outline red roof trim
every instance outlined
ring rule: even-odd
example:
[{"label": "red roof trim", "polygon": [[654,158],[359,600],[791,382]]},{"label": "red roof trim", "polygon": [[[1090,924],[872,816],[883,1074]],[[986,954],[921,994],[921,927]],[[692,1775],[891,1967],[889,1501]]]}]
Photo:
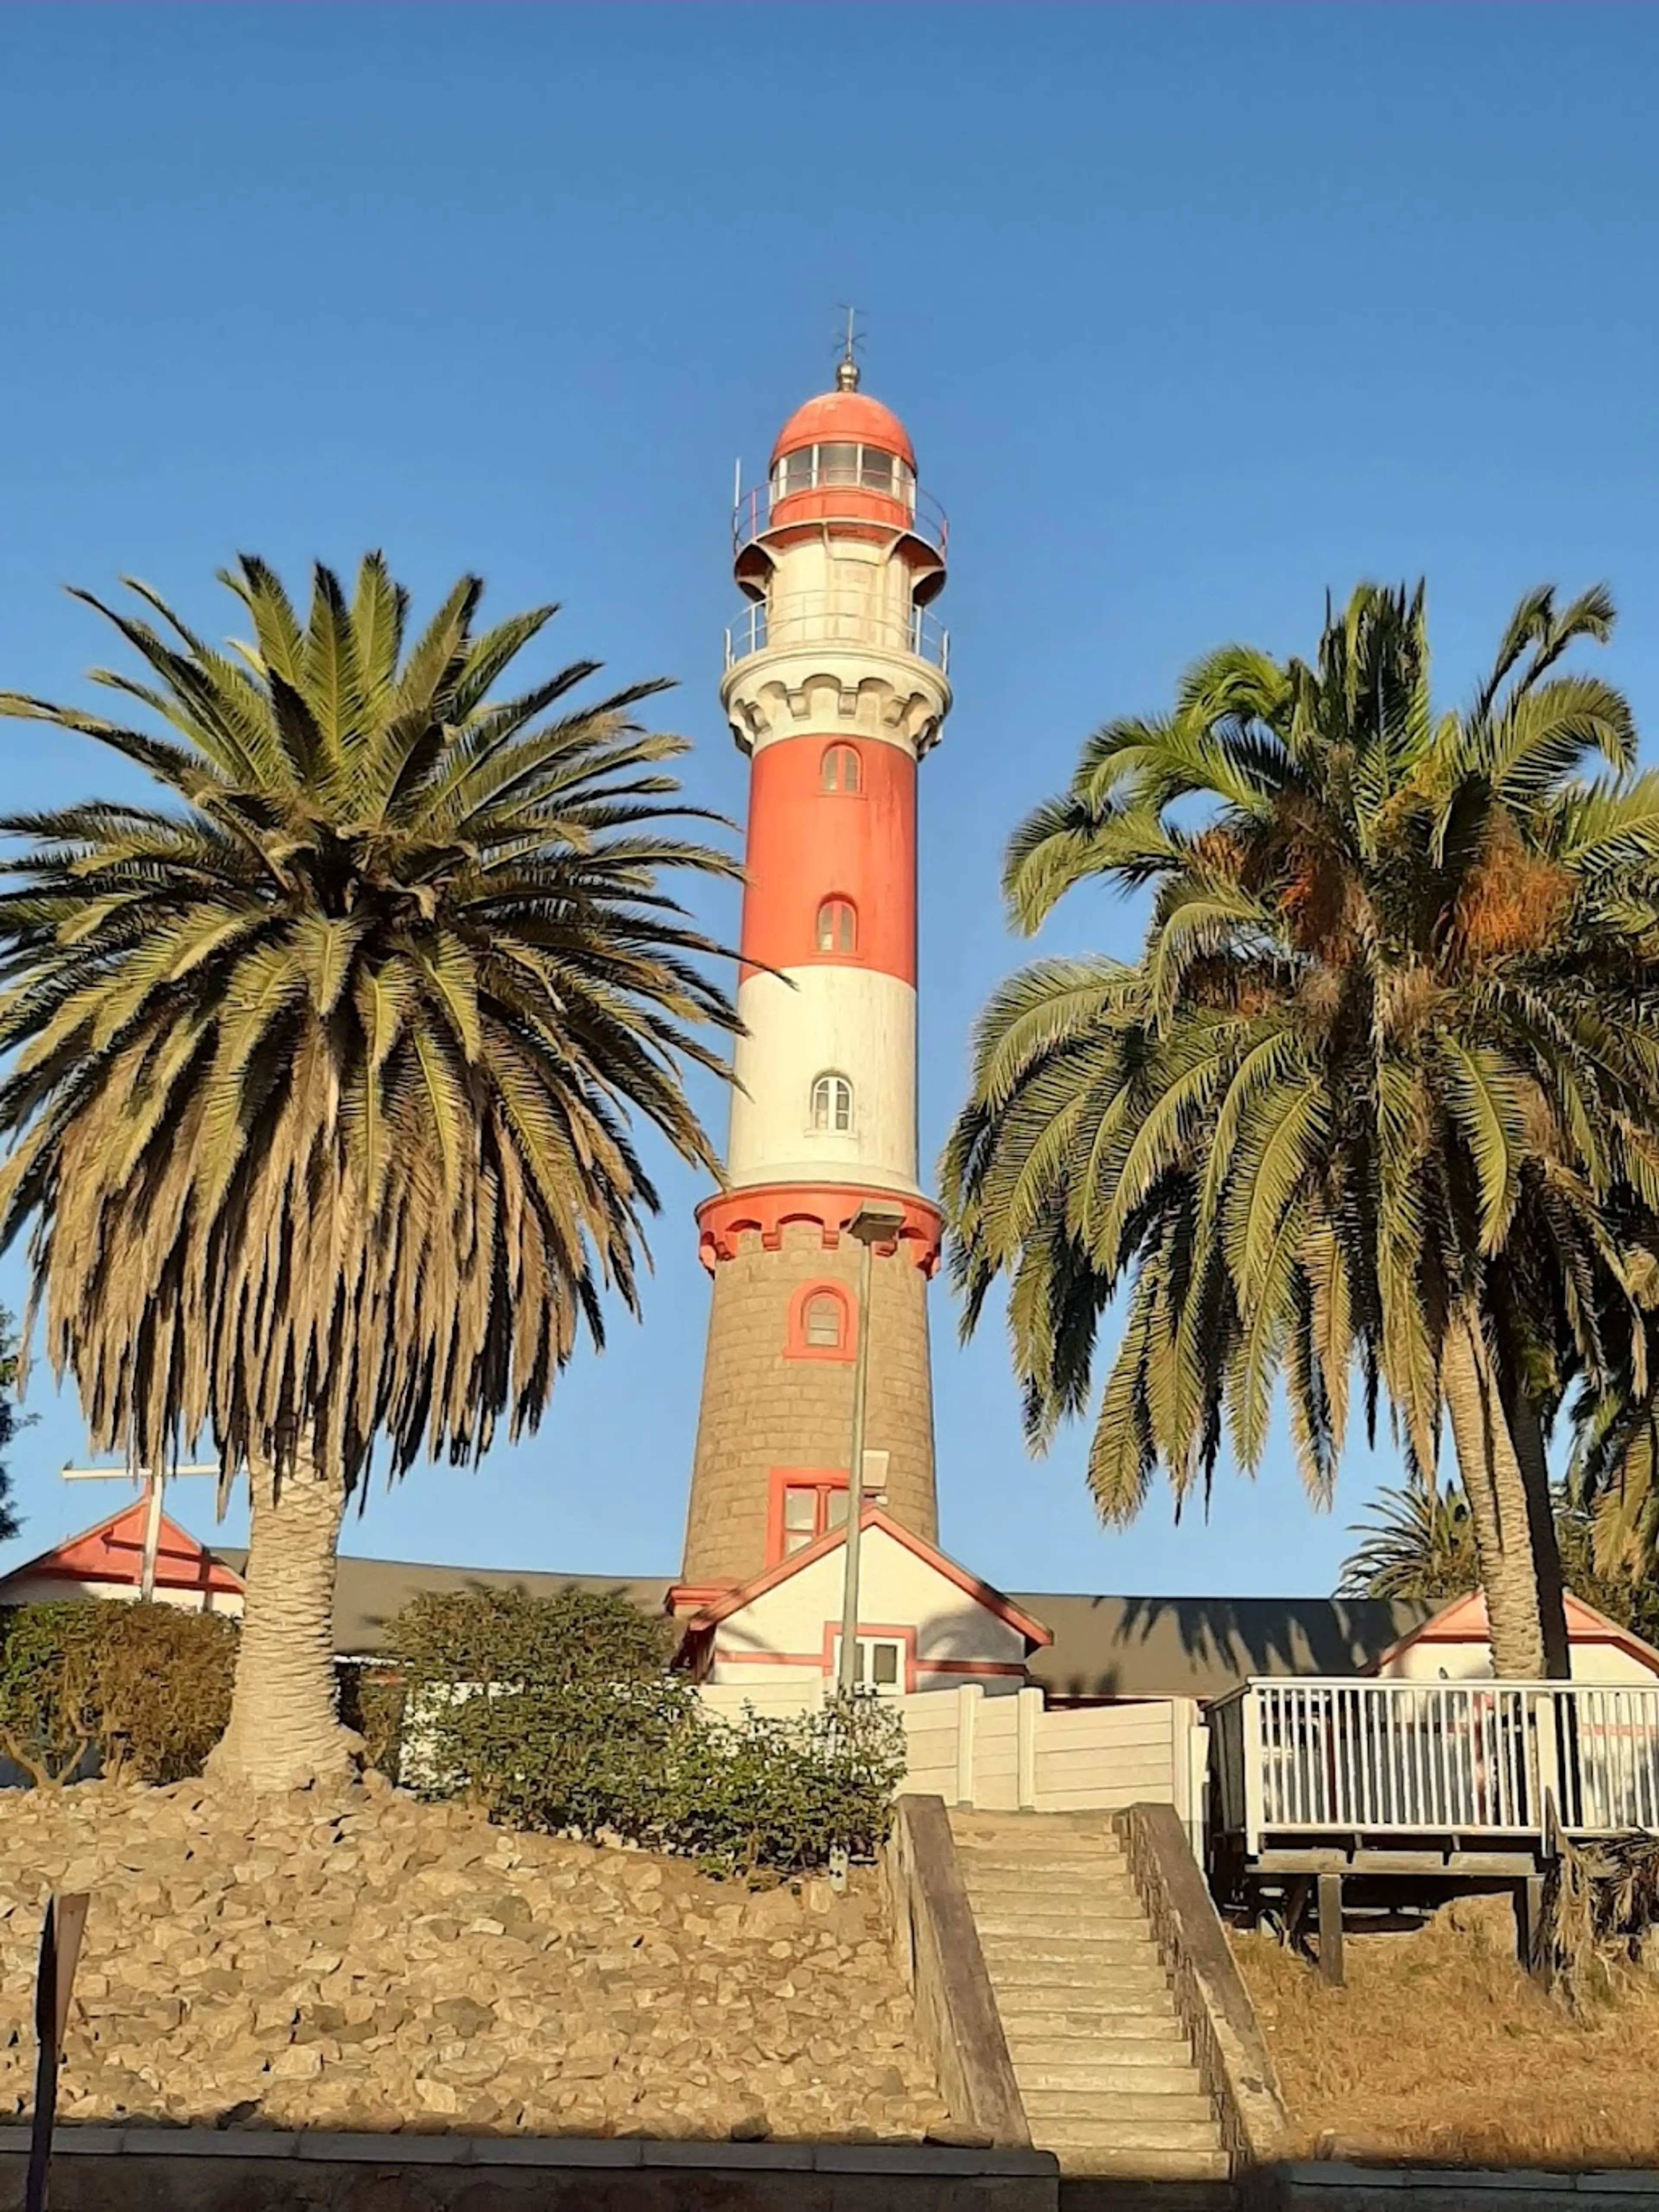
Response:
[{"label": "red roof trim", "polygon": [[[53,1577],[70,1581],[140,1584],[147,1504],[142,1498],[0,1577],[0,1595],[8,1585],[25,1578]],[[156,1586],[172,1589],[205,1590],[222,1595],[242,1595],[245,1586],[240,1577],[163,1513],[161,1520],[156,1564]]]},{"label": "red roof trim", "polygon": [[[1426,1621],[1396,1641],[1361,1671],[1367,1675],[1377,1675],[1402,1653],[1421,1644],[1462,1644],[1475,1640],[1491,1641],[1483,1594],[1477,1589],[1449,1602]],[[1659,1674],[1659,1650],[1569,1590],[1563,1592],[1570,1644],[1611,1644]]]},{"label": "red roof trim", "polygon": [[[1052,1644],[1052,1632],[1014,1605],[1004,1594],[976,1577],[876,1506],[866,1507],[860,1519],[862,1529],[879,1528],[1037,1647]],[[697,1613],[687,1625],[693,1632],[711,1629],[795,1574],[835,1552],[845,1542],[845,1526],[834,1528],[745,1584],[732,1589]]]}]

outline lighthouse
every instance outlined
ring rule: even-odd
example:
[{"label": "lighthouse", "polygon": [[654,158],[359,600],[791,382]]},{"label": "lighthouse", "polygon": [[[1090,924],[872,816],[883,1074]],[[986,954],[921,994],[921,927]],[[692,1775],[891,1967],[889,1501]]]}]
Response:
[{"label": "lighthouse", "polygon": [[[712,1277],[712,1303],[681,1588],[688,1608],[751,1581],[827,1540],[846,1520],[859,1329],[868,1325],[862,1477],[872,1509],[929,1547],[938,1534],[926,1292],[939,1264],[941,1216],[919,1176],[917,1125],[917,776],[951,708],[947,637],[930,611],[945,580],[946,522],[919,488],[912,441],[895,413],[864,392],[849,349],[832,389],[800,406],[776,437],[765,485],[740,497],[733,528],[734,576],[746,605],[728,635],[721,701],[750,771],[737,1048],[725,1187],[697,1209],[701,1255]],[[848,1228],[878,1205],[890,1226],[872,1251],[867,1318],[860,1310],[860,1247]]]}]

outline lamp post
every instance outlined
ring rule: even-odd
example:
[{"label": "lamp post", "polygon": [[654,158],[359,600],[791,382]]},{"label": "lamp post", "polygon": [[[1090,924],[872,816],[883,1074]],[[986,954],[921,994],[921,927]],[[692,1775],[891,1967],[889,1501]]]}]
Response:
[{"label": "lamp post", "polygon": [[858,1627],[866,1402],[873,1246],[895,1241],[904,1225],[904,1212],[896,1205],[872,1202],[863,1204],[847,1227],[861,1246],[860,1272],[850,1458],[848,1472],[842,1624],[836,1686],[838,1696],[851,1697],[858,1680]]}]

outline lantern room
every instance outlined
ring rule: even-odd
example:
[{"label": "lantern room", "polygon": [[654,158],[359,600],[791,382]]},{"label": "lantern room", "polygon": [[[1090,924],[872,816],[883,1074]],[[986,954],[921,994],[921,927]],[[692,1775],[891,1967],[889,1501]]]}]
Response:
[{"label": "lantern room", "polygon": [[750,600],[765,603],[778,557],[790,547],[818,538],[827,544],[879,545],[896,556],[908,573],[909,604],[920,610],[945,584],[947,528],[944,515],[918,489],[914,448],[902,424],[889,408],[860,391],[858,367],[849,360],[839,368],[836,389],[807,401],[789,418],[774,445],[767,483],[741,495],[734,521],[735,574],[740,588]]}]

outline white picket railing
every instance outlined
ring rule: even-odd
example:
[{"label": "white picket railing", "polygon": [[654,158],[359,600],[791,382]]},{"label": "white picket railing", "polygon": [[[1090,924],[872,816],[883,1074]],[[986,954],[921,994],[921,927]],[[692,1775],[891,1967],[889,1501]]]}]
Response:
[{"label": "white picket railing", "polygon": [[1266,1838],[1330,1836],[1517,1838],[1543,1833],[1550,1813],[1568,1832],[1603,1833],[1659,1827],[1659,1687],[1528,1683],[1303,1680],[1253,1680],[1212,1708],[1220,1826],[1255,1856]]}]

